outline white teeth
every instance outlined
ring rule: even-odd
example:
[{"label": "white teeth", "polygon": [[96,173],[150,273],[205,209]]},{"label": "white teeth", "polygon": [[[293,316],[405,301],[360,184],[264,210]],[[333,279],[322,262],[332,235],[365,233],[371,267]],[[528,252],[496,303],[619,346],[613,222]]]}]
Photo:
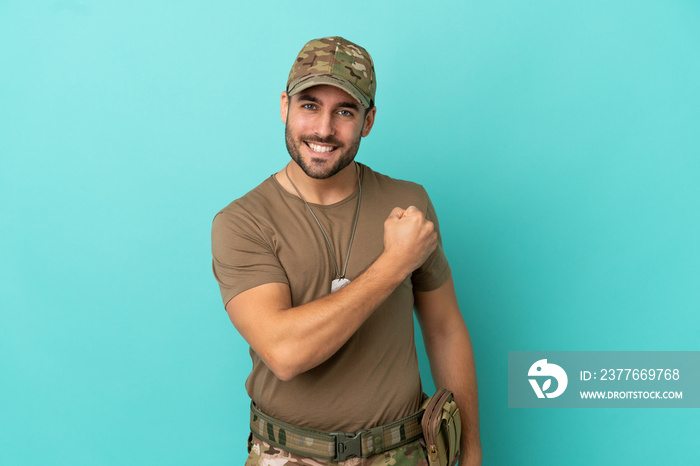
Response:
[{"label": "white teeth", "polygon": [[308,145],[313,151],[321,153],[327,153],[332,151],[336,148],[332,146],[323,146],[311,143],[312,142],[307,142]]}]

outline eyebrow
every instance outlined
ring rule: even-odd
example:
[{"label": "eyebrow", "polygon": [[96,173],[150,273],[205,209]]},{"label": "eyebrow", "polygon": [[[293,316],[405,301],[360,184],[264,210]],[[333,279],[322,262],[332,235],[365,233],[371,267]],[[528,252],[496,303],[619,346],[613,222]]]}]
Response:
[{"label": "eyebrow", "polygon": [[354,110],[358,110],[359,109],[358,105],[354,102],[341,102],[337,107],[350,108]]},{"label": "eyebrow", "polygon": [[299,94],[298,99],[299,100],[308,101],[316,103],[320,103],[317,99],[309,94]]},{"label": "eyebrow", "polygon": [[[343,108],[348,108],[358,111],[359,107],[357,103],[353,101],[348,101],[346,102],[340,102],[336,107]],[[298,95],[298,100],[303,101],[307,101],[315,103],[320,104],[320,101],[316,98],[309,94],[304,93]]]}]

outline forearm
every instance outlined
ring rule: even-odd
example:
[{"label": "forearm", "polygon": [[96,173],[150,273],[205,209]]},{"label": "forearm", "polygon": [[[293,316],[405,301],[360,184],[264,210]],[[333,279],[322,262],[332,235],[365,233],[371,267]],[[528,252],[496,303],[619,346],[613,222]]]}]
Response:
[{"label": "forearm", "polygon": [[462,325],[455,326],[439,340],[435,339],[426,342],[426,349],[428,353],[435,386],[446,388],[453,392],[462,417],[461,465],[480,465],[482,455],[479,428],[478,395],[476,373],[471,342],[467,328],[462,321]]},{"label": "forearm", "polygon": [[406,277],[408,273],[395,266],[390,258],[382,254],[367,270],[342,289],[312,302],[296,307],[277,310],[272,320],[272,335],[268,335],[265,344],[261,344],[260,355],[280,378],[287,380],[324,362],[339,350],[366,320]]}]

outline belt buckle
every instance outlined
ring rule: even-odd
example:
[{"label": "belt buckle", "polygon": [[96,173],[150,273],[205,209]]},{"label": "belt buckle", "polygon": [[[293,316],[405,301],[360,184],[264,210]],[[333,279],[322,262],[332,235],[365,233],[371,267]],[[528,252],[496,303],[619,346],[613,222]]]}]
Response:
[{"label": "belt buckle", "polygon": [[361,457],[361,448],[362,450],[361,437],[363,431],[354,433],[333,432],[328,434],[336,438],[336,458],[332,461],[343,461],[350,457]]}]

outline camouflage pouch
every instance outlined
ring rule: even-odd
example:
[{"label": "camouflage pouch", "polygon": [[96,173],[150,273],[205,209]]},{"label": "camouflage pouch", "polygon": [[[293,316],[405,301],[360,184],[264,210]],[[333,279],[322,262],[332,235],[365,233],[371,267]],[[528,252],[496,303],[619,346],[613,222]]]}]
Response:
[{"label": "camouflage pouch", "polygon": [[423,406],[425,410],[422,420],[422,427],[427,449],[429,466],[450,466],[455,464],[460,457],[461,422],[460,414],[452,393],[444,388],[440,388],[436,391],[435,395],[424,402]]}]

